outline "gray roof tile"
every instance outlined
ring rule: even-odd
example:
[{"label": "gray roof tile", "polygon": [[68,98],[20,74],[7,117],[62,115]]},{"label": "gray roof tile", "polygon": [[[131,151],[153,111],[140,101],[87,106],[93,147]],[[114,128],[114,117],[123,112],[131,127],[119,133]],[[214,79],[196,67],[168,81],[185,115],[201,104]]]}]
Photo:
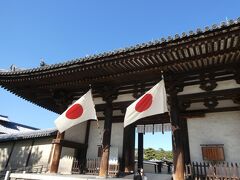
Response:
[{"label": "gray roof tile", "polygon": [[52,129],[35,130],[30,131],[26,132],[21,132],[17,133],[7,134],[0,135],[0,142],[13,141],[15,140],[30,139],[42,137],[46,137],[56,135],[57,133],[57,129],[55,128],[50,128]]}]

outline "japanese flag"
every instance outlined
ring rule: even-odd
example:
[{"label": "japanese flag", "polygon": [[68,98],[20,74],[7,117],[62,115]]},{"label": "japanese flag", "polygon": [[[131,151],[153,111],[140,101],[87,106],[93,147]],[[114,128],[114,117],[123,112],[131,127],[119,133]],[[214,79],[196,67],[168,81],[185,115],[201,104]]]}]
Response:
[{"label": "japanese flag", "polygon": [[134,102],[127,108],[124,120],[124,127],[125,127],[133,123],[142,118],[147,117],[152,115],[161,114],[167,112],[168,112],[167,103],[167,98],[165,88],[164,81],[162,80],[147,92]]},{"label": "japanese flag", "polygon": [[91,90],[90,90],[85,94],[73,104],[62,114],[55,120],[55,124],[60,133],[64,132],[66,130],[75,125],[91,119],[92,120],[97,120],[97,119],[94,102],[93,101]]}]

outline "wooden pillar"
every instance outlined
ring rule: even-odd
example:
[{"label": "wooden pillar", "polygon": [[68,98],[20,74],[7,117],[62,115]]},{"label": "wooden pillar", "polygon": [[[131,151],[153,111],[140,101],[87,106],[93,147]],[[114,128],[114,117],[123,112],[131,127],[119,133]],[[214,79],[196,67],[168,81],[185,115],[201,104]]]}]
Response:
[{"label": "wooden pillar", "polygon": [[116,98],[115,93],[113,96],[114,90],[111,88],[105,88],[104,94],[103,95],[103,99],[106,103],[106,105],[104,113],[105,117],[104,124],[102,148],[102,156],[100,166],[99,176],[102,177],[107,177],[108,173],[109,158],[110,150],[111,137],[112,121],[113,112],[112,101]]},{"label": "wooden pillar", "polygon": [[[61,156],[62,145],[59,143],[55,143],[54,145],[53,143],[53,148],[51,156],[50,166],[49,171],[51,173],[56,173],[58,172],[58,168]],[[58,132],[57,134],[57,138],[56,139],[60,141],[61,140],[64,138],[64,132],[62,133]]]},{"label": "wooden pillar", "polygon": [[123,149],[123,171],[128,174],[129,173],[134,172],[135,162],[135,127],[134,125],[130,125],[125,128],[124,127],[124,132]]},{"label": "wooden pillar", "polygon": [[182,126],[183,132],[182,130],[183,134],[183,138],[184,154],[184,160],[185,164],[189,164],[191,162],[190,157],[189,141],[188,135],[188,131],[187,120],[186,118],[182,118]]},{"label": "wooden pillar", "polygon": [[87,151],[88,147],[89,135],[90,129],[91,121],[87,121],[86,129],[85,138],[85,142],[86,148],[84,149],[83,158],[83,165],[80,171],[81,171],[82,174],[84,172],[82,171],[86,168],[87,158]]},{"label": "wooden pillar", "polygon": [[[64,136],[65,132],[62,133],[58,132],[55,141],[54,139],[52,144],[53,144],[51,152],[51,158],[49,166],[49,172],[52,173],[57,173],[58,171],[59,164],[61,156],[62,146],[60,143],[60,141],[64,139]],[[57,109],[58,107],[59,112],[63,113],[66,109],[67,109],[68,105],[72,103],[72,99],[68,98],[69,97],[66,91],[64,90],[55,90],[53,94],[53,99],[55,102]]]},{"label": "wooden pillar", "polygon": [[143,133],[138,133],[138,169],[144,168],[143,167],[143,159],[144,153],[143,150],[144,152],[143,145]]},{"label": "wooden pillar", "polygon": [[85,145],[88,146],[89,136],[90,129],[91,121],[87,121],[86,129],[85,136]]},{"label": "wooden pillar", "polygon": [[170,106],[171,104],[170,112],[172,128],[173,147],[173,165],[174,167],[173,172],[173,176],[174,180],[184,180],[184,166],[185,168],[184,160],[184,152],[183,141],[182,124],[181,120],[179,116],[178,100],[176,91],[170,94]]}]

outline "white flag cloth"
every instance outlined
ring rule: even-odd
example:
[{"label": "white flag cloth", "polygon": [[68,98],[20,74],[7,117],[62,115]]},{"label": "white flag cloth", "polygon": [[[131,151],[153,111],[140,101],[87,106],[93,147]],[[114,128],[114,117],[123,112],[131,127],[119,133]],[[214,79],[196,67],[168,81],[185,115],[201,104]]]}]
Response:
[{"label": "white flag cloth", "polygon": [[79,99],[74,103],[63,113],[55,120],[55,124],[60,133],[64,132],[66,130],[75,125],[91,119],[96,120],[98,120],[97,119],[94,102],[93,101],[91,90],[90,90]]},{"label": "white flag cloth", "polygon": [[147,117],[152,115],[161,114],[167,112],[168,112],[167,103],[167,99],[164,82],[162,79],[161,81],[143,95],[129,106],[127,108],[124,120],[124,127],[125,127],[133,123],[142,118]]}]

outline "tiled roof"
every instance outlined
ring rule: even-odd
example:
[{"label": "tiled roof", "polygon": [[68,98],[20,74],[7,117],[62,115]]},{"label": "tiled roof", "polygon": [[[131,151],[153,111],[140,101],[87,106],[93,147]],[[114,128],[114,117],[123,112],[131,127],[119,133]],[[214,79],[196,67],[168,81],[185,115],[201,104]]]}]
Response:
[{"label": "tiled roof", "polygon": [[100,54],[96,54],[88,56],[81,58],[79,58],[62,63],[55,64],[47,66],[44,66],[36,68],[23,70],[6,72],[1,72],[0,70],[0,75],[16,74],[23,74],[36,72],[55,69],[68,66],[71,66],[75,64],[82,63],[91,63],[91,61],[94,61],[98,59],[105,58],[128,53],[133,53],[136,51],[140,51],[146,48],[150,48],[156,46],[158,46],[172,42],[176,40],[183,40],[187,38],[204,35],[206,33],[210,33],[218,30],[222,30],[229,27],[240,24],[240,17],[235,20],[229,20],[225,22],[220,23],[219,25],[215,24],[214,23],[211,27],[207,25],[204,29],[198,28],[195,31],[191,30],[188,32],[183,32],[181,35],[177,34],[173,35],[175,36],[168,36],[167,38],[163,38],[152,41],[150,41],[146,43],[138,44],[134,46],[129,47],[106,52]]},{"label": "tiled roof", "polygon": [[36,130],[25,132],[21,132],[17,133],[7,134],[0,135],[0,142],[12,141],[16,140],[29,139],[35,138],[44,137],[52,136],[57,134],[57,130],[54,128],[50,128],[52,129]]}]

